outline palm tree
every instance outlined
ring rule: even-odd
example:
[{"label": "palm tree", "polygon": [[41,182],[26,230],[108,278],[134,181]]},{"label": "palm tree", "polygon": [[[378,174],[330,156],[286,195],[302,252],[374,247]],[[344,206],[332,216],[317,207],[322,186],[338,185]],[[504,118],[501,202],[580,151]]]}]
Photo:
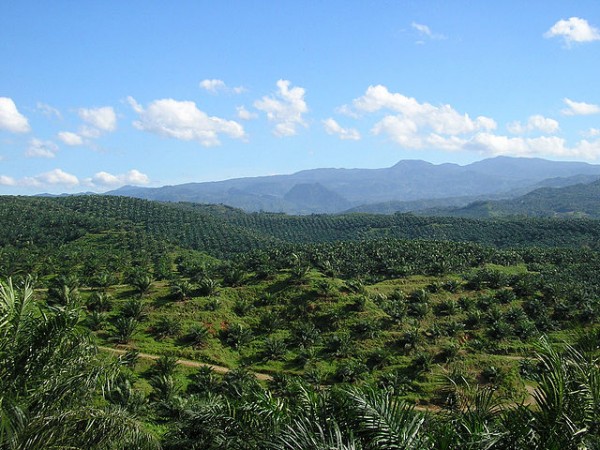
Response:
[{"label": "palm tree", "polygon": [[17,291],[9,278],[6,284],[0,282],[0,449],[78,448],[101,449],[134,447],[139,448],[157,448],[157,444],[137,420],[133,418],[123,409],[116,406],[99,406],[103,388],[109,387],[118,371],[117,365],[103,366],[97,362],[97,351],[89,336],[79,324],[81,314],[79,308],[68,304],[61,308],[49,307],[36,301],[31,285],[28,281]]},{"label": "palm tree", "polygon": [[538,348],[538,358],[542,369],[537,371],[534,378],[538,385],[533,394],[536,404],[535,409],[522,406],[515,407],[505,419],[508,432],[506,442],[520,443],[522,449],[565,449],[600,448],[600,426],[598,422],[600,411],[600,369],[597,355],[582,353],[572,346],[568,346],[561,352],[549,344],[547,340],[541,339]]},{"label": "palm tree", "polygon": [[170,284],[170,289],[171,293],[176,300],[183,301],[189,299],[194,289],[193,285],[187,281],[183,280],[178,280]]},{"label": "palm tree", "polygon": [[130,317],[118,316],[114,323],[114,327],[113,338],[117,343],[122,344],[126,344],[132,339],[134,334],[136,333],[139,322],[134,317]]},{"label": "palm tree", "polygon": [[135,289],[141,297],[147,294],[150,290],[153,282],[152,278],[150,274],[138,274],[132,279],[131,284]]}]

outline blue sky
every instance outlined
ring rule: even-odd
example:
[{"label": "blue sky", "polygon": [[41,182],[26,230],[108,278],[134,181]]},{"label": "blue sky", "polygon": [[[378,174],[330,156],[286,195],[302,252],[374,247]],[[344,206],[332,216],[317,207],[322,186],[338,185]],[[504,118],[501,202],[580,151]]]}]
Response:
[{"label": "blue sky", "polygon": [[422,159],[435,163],[452,162],[463,164],[500,154],[600,163],[600,1],[541,1],[248,1],[20,1],[0,4],[0,194],[17,194],[104,191],[126,184],[154,186],[237,177],[289,173],[317,167],[373,168],[388,167],[403,159]]}]

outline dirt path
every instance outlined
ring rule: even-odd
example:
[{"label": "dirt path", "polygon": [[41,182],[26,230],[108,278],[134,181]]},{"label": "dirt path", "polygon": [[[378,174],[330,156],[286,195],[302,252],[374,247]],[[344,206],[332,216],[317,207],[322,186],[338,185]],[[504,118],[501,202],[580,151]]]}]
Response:
[{"label": "dirt path", "polygon": [[[196,368],[205,367],[210,367],[215,373],[224,374],[232,370],[226,367],[207,363],[203,363],[191,360],[179,359],[178,358],[177,363],[183,366]],[[438,412],[442,409],[440,406],[432,405],[415,405],[415,410],[421,412]],[[529,406],[536,404],[533,395],[535,388],[529,385],[525,385],[529,395],[524,402],[524,405]],[[128,350],[103,346],[99,346],[98,349],[115,354],[121,355],[125,354]],[[263,373],[251,372],[259,381],[272,381],[272,376]],[[158,355],[143,353],[139,353],[139,357],[145,359],[156,360],[161,357]],[[517,403],[512,403],[508,405],[504,405],[504,407],[514,406]],[[522,357],[511,357],[515,359],[522,359]]]},{"label": "dirt path", "polygon": [[[224,374],[230,371],[231,369],[221,366],[189,360],[182,359],[178,359],[177,363],[183,366],[196,368],[205,367],[210,367],[215,373]],[[126,354],[128,350],[102,346],[97,347],[101,350],[120,355]],[[272,380],[272,376],[262,373],[252,372],[258,380],[264,381],[268,381]],[[160,356],[146,353],[139,353],[139,357],[145,359],[156,360],[160,358]]]}]

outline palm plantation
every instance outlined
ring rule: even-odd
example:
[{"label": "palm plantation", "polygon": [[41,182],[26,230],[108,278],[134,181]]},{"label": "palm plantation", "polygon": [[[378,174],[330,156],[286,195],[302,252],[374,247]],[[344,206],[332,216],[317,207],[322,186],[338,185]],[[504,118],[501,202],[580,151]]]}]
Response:
[{"label": "palm plantation", "polygon": [[[0,287],[0,449],[69,448],[314,449],[599,449],[600,377],[598,366],[600,299],[599,225],[593,221],[513,219],[501,223],[439,218],[355,215],[295,217],[214,210],[206,206],[174,205],[100,196],[50,199],[1,198],[0,275],[8,277]],[[225,366],[232,370],[222,374],[177,363],[179,359]],[[119,359],[98,350],[96,343],[125,354]],[[31,219],[27,227],[15,227],[26,208]],[[23,278],[30,270],[36,278]]]}]

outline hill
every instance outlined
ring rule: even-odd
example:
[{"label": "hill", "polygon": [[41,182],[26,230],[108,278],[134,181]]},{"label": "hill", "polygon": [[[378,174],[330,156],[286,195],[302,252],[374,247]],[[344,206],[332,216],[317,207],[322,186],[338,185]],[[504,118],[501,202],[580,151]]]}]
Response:
[{"label": "hill", "polygon": [[579,217],[600,218],[600,180],[589,183],[585,183],[562,187],[545,187],[535,190],[517,198],[497,201],[479,201],[460,208],[438,210],[437,214],[477,218],[512,216],[547,217]]}]

